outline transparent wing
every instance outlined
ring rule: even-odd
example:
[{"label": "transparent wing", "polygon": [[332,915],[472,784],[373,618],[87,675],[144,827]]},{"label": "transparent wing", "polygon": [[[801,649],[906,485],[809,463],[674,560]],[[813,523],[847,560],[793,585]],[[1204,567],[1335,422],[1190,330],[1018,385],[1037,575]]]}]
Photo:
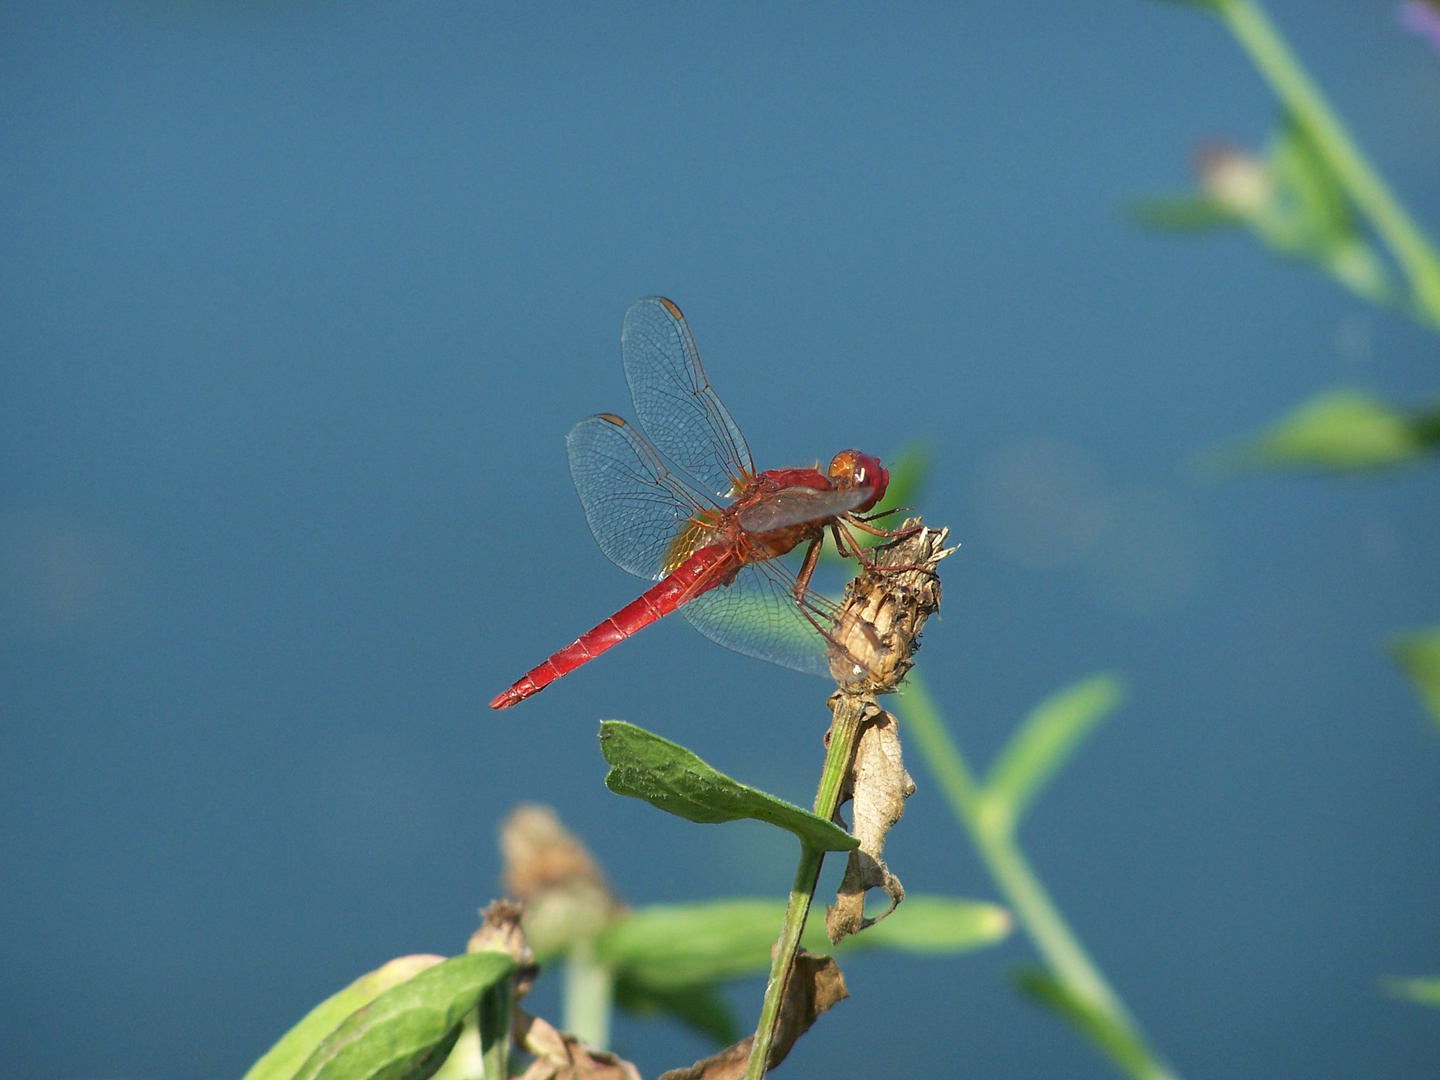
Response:
[{"label": "transparent wing", "polygon": [[698,546],[697,517],[717,516],[720,508],[709,498],[691,488],[667,469],[653,448],[622,418],[609,414],[598,414],[578,423],[566,437],[571,474],[593,536],[605,555],[620,567],[642,578],[657,580],[664,575],[678,537],[689,528],[691,546]]},{"label": "transparent wing", "polygon": [[663,297],[650,297],[634,303],[625,314],[622,331],[622,352],[625,371],[639,422],[652,442],[667,459],[694,478],[715,496],[730,496],[737,488],[737,482],[754,475],[753,463],[741,431],[707,381],[690,329],[678,307]]},{"label": "transparent wing", "polygon": [[739,510],[736,514],[736,521],[746,530],[753,533],[762,533],[804,523],[820,522],[844,514],[865,502],[873,491],[869,488],[858,488],[824,491],[802,486],[784,488],[766,497],[763,501]]},{"label": "transparent wing", "polygon": [[680,607],[680,614],[703,635],[733,651],[811,675],[832,678],[830,656],[838,650],[832,634],[839,611],[835,604],[817,593],[809,593],[802,605],[793,596],[794,575],[780,563],[769,561],[746,565],[730,585],[713,588]]}]

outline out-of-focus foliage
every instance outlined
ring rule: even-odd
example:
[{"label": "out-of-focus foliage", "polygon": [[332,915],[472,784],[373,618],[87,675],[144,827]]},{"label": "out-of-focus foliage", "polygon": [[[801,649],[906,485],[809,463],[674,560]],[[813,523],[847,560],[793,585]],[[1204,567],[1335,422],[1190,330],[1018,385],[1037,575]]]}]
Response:
[{"label": "out-of-focus foliage", "polygon": [[1101,673],[1062,689],[1038,705],[1019,726],[984,782],[978,781],[921,682],[912,674],[909,690],[898,706],[962,828],[967,831],[1001,892],[1048,967],[1019,975],[1020,991],[1064,1017],[1126,1073],[1137,1080],[1174,1080],[1175,1073],[1148,1047],[1139,1026],[1064,921],[1017,845],[1014,825],[1089,733],[1122,701],[1123,685],[1115,675]]},{"label": "out-of-focus foliage", "polygon": [[1432,977],[1388,978],[1381,983],[1389,993],[1396,997],[1413,1002],[1434,1007],[1440,1007],[1440,976]]},{"label": "out-of-focus foliage", "polygon": [[[654,990],[665,990],[760,974],[770,969],[772,947],[785,914],[784,900],[736,899],[677,905],[658,905],[639,909],[612,925],[596,942],[597,958],[630,980]],[[801,943],[811,950],[838,953],[877,948],[929,955],[956,954],[996,943],[1008,935],[1013,923],[1007,911],[996,904],[934,896],[911,896],[887,918],[833,947],[826,939],[822,920],[810,920]]]},{"label": "out-of-focus foliage", "polygon": [[[1263,161],[1227,149],[1201,156],[1201,195],[1142,204],[1136,217],[1150,227],[1191,230],[1241,223],[1276,251],[1313,262],[1358,295],[1372,302],[1396,306],[1431,330],[1440,330],[1440,252],[1373,168],[1256,0],[1208,0],[1207,5],[1228,27],[1282,103],[1286,118]],[[1249,441],[1212,458],[1220,467],[1297,467],[1332,473],[1350,473],[1408,463],[1440,444],[1440,405],[1406,414],[1359,390],[1337,389],[1310,400]],[[1396,659],[1413,680],[1433,720],[1440,726],[1440,627],[1397,638],[1390,646]],[[1400,7],[1400,19],[1407,28],[1440,43],[1440,3],[1415,0]],[[1383,980],[1392,995],[1440,1006],[1440,977]],[[1399,274],[1392,275],[1380,258],[1380,245]]]},{"label": "out-of-focus foliage", "polygon": [[1440,729],[1440,627],[1432,628],[1398,637],[1391,644],[1392,654],[1414,683],[1436,726]]},{"label": "out-of-focus foliage", "polygon": [[1050,779],[1063,765],[1094,728],[1120,704],[1124,695],[1122,682],[1112,674],[1100,674],[1063,689],[1041,703],[1026,717],[992,767],[984,786],[985,814],[1001,818],[1007,828],[1013,828]]},{"label": "out-of-focus foliage", "polygon": [[643,1017],[664,1015],[711,1039],[718,1045],[728,1045],[740,1039],[740,1027],[732,1009],[718,986],[711,984],[656,989],[622,975],[617,976],[614,988],[615,1006],[632,1015]]},{"label": "out-of-focus foliage", "polygon": [[[597,959],[615,972],[616,1004],[633,1014],[664,1013],[723,1044],[735,1041],[737,1025],[717,985],[727,979],[753,977],[769,970],[771,949],[786,912],[783,900],[734,899],[640,908],[617,920],[596,942]],[[802,942],[810,951],[841,953],[880,949],[935,956],[957,954],[996,944],[1006,937],[1014,924],[1007,910],[991,903],[936,896],[910,895],[892,915],[836,946],[826,940],[822,919],[808,923]]]},{"label": "out-of-focus foliage", "polygon": [[1133,1077],[1155,1077],[1167,1075],[1155,1065],[1154,1055],[1145,1045],[1134,1027],[1119,1023],[1110,1015],[1087,1000],[1071,985],[1043,971],[1031,969],[1020,973],[1016,978],[1017,986],[1027,997],[1053,1011],[1076,1028],[1125,1073]]},{"label": "out-of-focus foliage", "polygon": [[1360,389],[1343,388],[1325,392],[1307,401],[1252,438],[1210,455],[1209,464],[1221,471],[1274,468],[1301,468],[1336,474],[1378,469],[1413,461],[1440,444],[1440,407],[1405,414]]},{"label": "out-of-focus foliage", "polygon": [[1200,192],[1182,196],[1142,200],[1133,209],[1134,220],[1147,228],[1193,232],[1242,225],[1273,250],[1285,256],[1311,262],[1365,300],[1389,306],[1403,304],[1403,296],[1372,242],[1368,239],[1341,182],[1303,126],[1288,116],[1263,157],[1256,158],[1229,147],[1212,147],[1199,154]]}]

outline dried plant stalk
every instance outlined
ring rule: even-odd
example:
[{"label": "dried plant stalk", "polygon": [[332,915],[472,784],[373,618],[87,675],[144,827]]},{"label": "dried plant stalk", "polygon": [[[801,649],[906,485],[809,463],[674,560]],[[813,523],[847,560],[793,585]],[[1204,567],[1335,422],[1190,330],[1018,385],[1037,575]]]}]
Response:
[{"label": "dried plant stalk", "polygon": [[[831,697],[832,721],[827,737],[827,757],[814,807],[815,814],[833,820],[843,800],[853,798],[859,810],[864,797],[871,836],[861,872],[871,877],[885,865],[878,858],[885,833],[900,815],[891,808],[873,816],[869,812],[870,802],[890,800],[883,788],[895,788],[895,768],[872,768],[868,765],[889,754],[877,740],[877,754],[868,754],[863,783],[857,791],[855,765],[864,730],[896,731],[895,719],[879,707],[876,695],[893,692],[911,666],[922,627],[939,606],[940,590],[936,568],[953,550],[944,547],[949,531],[925,529],[918,518],[906,521],[897,539],[868,552],[871,563],[846,589],[837,641],[848,655],[831,663],[840,689]],[[825,853],[804,848],[796,874],[746,1072],[747,1080],[760,1080],[771,1062],[771,1048],[800,939]],[[852,880],[852,895],[859,895],[860,916],[845,916],[858,929],[863,923],[864,877]],[[899,760],[897,739],[893,754],[903,798],[915,789]]]}]

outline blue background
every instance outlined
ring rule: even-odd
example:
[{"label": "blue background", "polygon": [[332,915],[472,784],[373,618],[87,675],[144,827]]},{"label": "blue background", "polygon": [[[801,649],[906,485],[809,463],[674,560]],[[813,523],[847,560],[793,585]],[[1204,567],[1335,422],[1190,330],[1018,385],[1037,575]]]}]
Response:
[{"label": "blue background", "polygon": [[[1161,1049],[1185,1076],[1431,1077],[1440,1049],[1437,1014],[1381,996],[1378,975],[1440,972],[1440,742],[1381,646],[1391,632],[1440,620],[1440,508],[1433,465],[1362,481],[1196,478],[1196,455],[1343,381],[1413,403],[1436,390],[1436,339],[1237,236],[1188,241],[1136,232],[1124,217],[1132,196],[1187,187],[1192,149],[1207,137],[1263,146],[1274,101],[1222,28],[1196,9],[1130,1],[1093,4],[753,5],[7,4],[0,18],[0,612],[3,748],[0,758],[0,1037],[7,1075],[91,1080],[238,1076],[305,1008],[395,954],[459,951],[498,881],[495,825],[521,799],[553,802],[632,903],[785,891],[793,843],[758,828],[692,826],[605,791],[595,722],[618,716],[682,741],[732,775],[807,803],[818,775],[825,686],[715,648],[680,622],[655,628],[509,714],[485,704],[521,672],[634,596],[639,583],[606,562],[588,535],[565,467],[564,432],[589,412],[630,412],[617,340],[624,307],[651,292],[677,299],[761,467],[807,464],[852,444],[887,457],[918,441],[935,453],[923,510],[964,544],[945,569],[946,611],[927,631],[921,666],[970,754],[982,763],[1039,698],[1099,668],[1124,673],[1131,699],[1048,791],[1021,836],[1060,905]],[[846,970],[853,996],[801,1043],[784,1073],[1107,1077],[1112,1071],[1062,1025],[1013,996],[1007,975],[1033,956],[1022,937],[959,961],[857,957]],[[1432,234],[1440,230],[1440,57],[1398,28],[1392,4],[1275,2],[1272,11],[1377,163]],[[911,891],[994,896],[913,750],[918,791],[886,854]],[[705,1053],[703,1042],[663,1023],[619,1021],[615,1039],[649,1077]],[[759,1005],[758,981],[733,992],[747,1022]]]}]

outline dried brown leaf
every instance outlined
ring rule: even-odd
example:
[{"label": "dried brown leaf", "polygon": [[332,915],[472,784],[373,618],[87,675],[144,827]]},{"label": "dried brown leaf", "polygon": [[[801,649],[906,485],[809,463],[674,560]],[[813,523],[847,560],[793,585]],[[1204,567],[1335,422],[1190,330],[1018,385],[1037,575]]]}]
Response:
[{"label": "dried brown leaf", "polygon": [[[810,954],[801,949],[796,957],[793,970],[786,986],[775,1037],[768,1055],[767,1069],[780,1065],[795,1043],[813,1024],[820,1015],[848,996],[841,970],[831,957]],[[750,1037],[688,1067],[666,1071],[659,1080],[740,1080],[745,1076],[754,1036]]]},{"label": "dried brown leaf", "polygon": [[[860,841],[860,847],[849,854],[846,871],[838,890],[835,906],[826,909],[826,930],[832,943],[862,930],[891,913],[904,897],[904,890],[898,878],[889,870],[881,856],[886,836],[903,814],[906,800],[917,788],[904,767],[896,717],[866,702],[847,793],[853,801],[854,834]],[[864,916],[866,893],[876,887],[883,888],[891,900],[888,909],[873,919]],[[847,707],[845,702],[836,702],[836,709]]]},{"label": "dried brown leaf", "polygon": [[521,1080],[641,1080],[639,1072],[633,1064],[610,1052],[591,1048],[573,1036],[561,1032],[545,1021],[516,1009],[514,1027],[515,1041],[536,1058],[521,1076]]},{"label": "dried brown leaf", "polygon": [[854,832],[861,845],[851,852],[834,907],[827,908],[826,929],[833,942],[877,922],[864,916],[865,897],[870,888],[884,888],[891,902],[879,919],[892,912],[904,896],[903,886],[881,857],[885,837],[903,814],[905,801],[916,789],[904,767],[895,717],[879,708],[875,695],[893,692],[911,666],[920,631],[941,602],[937,566],[955,550],[944,548],[949,530],[930,530],[914,519],[905,522],[897,539],[874,550],[874,561],[848,587],[837,635],[849,654],[864,659],[867,674],[861,680],[841,678],[847,672],[836,672],[841,687],[829,702],[833,712],[832,732],[855,732],[855,750],[839,801],[854,800]]}]

